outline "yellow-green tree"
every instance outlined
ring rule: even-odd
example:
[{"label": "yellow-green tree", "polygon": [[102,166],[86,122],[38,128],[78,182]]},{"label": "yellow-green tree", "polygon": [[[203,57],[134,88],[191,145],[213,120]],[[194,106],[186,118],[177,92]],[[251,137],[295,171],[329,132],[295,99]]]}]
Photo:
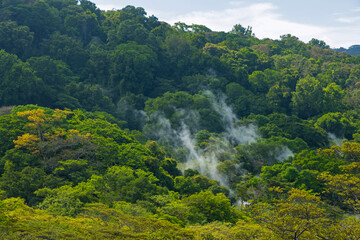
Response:
[{"label": "yellow-green tree", "polygon": [[325,225],[329,221],[324,217],[325,210],[322,206],[322,203],[319,196],[313,195],[306,191],[297,189],[293,189],[289,191],[289,197],[285,199],[280,200],[273,205],[266,203],[262,203],[254,204],[251,208],[252,213],[255,220],[275,234],[279,239],[291,239],[295,240],[302,239],[316,239],[316,234],[318,227]]},{"label": "yellow-green tree", "polygon": [[[336,193],[342,203],[348,206],[354,213],[358,214],[360,210],[360,178],[354,175],[346,173],[344,174],[340,174],[332,175],[326,172],[319,175],[318,178],[319,180],[323,181],[328,188],[328,192]],[[350,166],[345,166],[345,167],[348,170],[353,168]]]}]

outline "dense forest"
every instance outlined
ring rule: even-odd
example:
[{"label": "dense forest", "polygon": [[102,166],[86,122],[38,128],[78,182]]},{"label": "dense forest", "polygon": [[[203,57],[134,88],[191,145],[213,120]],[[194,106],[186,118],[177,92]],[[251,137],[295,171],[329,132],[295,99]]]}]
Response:
[{"label": "dense forest", "polygon": [[251,28],[236,24],[230,32],[215,32],[205,26],[178,22],[172,26],[149,15],[140,7],[128,6],[120,10],[103,11],[88,0],[0,0],[0,239],[7,239],[298,239],[354,240],[360,237],[360,57],[332,50],[324,41],[313,39],[306,44],[290,34],[281,36],[279,40],[257,38]]}]

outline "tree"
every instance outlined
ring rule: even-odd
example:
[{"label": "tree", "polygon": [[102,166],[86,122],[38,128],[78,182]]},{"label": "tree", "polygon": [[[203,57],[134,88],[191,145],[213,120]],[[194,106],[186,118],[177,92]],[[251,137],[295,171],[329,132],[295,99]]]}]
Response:
[{"label": "tree", "polygon": [[11,149],[14,145],[13,140],[18,136],[23,134],[24,132],[23,128],[26,123],[23,119],[20,119],[9,114],[10,115],[6,115],[0,116],[0,156],[2,157],[5,153],[6,151]]},{"label": "tree", "polygon": [[157,186],[156,184],[158,180],[152,173],[141,170],[134,170],[129,167],[121,166],[123,167],[115,166],[108,169],[107,173],[103,177],[97,176],[93,176],[89,181],[90,184],[95,187],[95,191],[99,193],[98,194],[100,201],[106,203],[111,204],[115,201],[125,201],[134,203],[139,200],[145,200],[151,196],[154,195],[160,194],[165,192],[165,189]]},{"label": "tree", "polygon": [[174,186],[175,190],[184,195],[189,195],[194,194],[201,191],[199,184],[195,183],[188,177],[179,176],[174,179]]},{"label": "tree", "polygon": [[34,33],[34,43],[37,45],[44,39],[48,37],[53,32],[62,28],[61,23],[61,19],[59,15],[59,11],[55,8],[48,5],[47,1],[35,1],[30,4],[20,4],[16,6],[12,7],[4,8],[10,13],[9,20],[16,21],[19,25],[28,26],[30,31]]},{"label": "tree", "polygon": [[41,79],[42,79],[45,88],[40,101],[40,104],[44,106],[53,107],[55,106],[57,101],[59,101],[59,97],[64,94],[65,90],[65,86],[71,82],[77,80],[77,79],[67,65],[63,61],[51,59],[50,57],[46,56],[40,57],[33,57],[27,60],[27,62],[35,72],[35,75]]},{"label": "tree", "polygon": [[191,45],[191,41],[183,35],[172,34],[167,36],[164,43],[165,45],[166,53],[168,56],[167,60],[170,68],[169,70],[175,71],[175,76],[178,80],[184,73],[188,73],[185,75],[192,75],[188,72],[193,68],[190,65],[190,57],[194,53]]},{"label": "tree", "polygon": [[117,46],[116,50],[109,55],[111,61],[110,76],[109,82],[107,84],[108,87],[113,89],[113,99],[117,102],[119,98],[128,92],[132,92],[136,94],[143,93],[144,95],[148,94],[152,87],[152,82],[154,79],[154,72],[157,67],[157,56],[152,49],[145,45],[139,45],[134,42],[122,44]]},{"label": "tree", "polygon": [[20,58],[28,56],[30,53],[31,47],[33,42],[34,34],[35,33],[31,32],[28,26],[18,26],[17,22],[11,21],[4,21],[0,23],[0,44],[1,48],[8,52],[16,55],[20,57]]},{"label": "tree", "polygon": [[249,27],[245,28],[241,25],[240,24],[236,24],[235,26],[234,24],[232,31],[231,29],[231,33],[237,34],[241,34],[246,36],[251,37],[253,36],[252,29],[252,27],[248,26]]},{"label": "tree", "polygon": [[329,133],[335,134],[336,136],[340,138],[344,137],[348,139],[351,139],[353,134],[355,133],[355,128],[354,124],[351,120],[351,118],[346,116],[345,114],[341,114],[340,112],[329,112],[320,117],[316,122],[316,124],[325,130]]},{"label": "tree", "polygon": [[38,168],[26,167],[22,170],[18,172],[15,168],[15,166],[11,161],[6,161],[4,168],[4,173],[0,179],[0,189],[5,191],[5,197],[9,198],[12,197],[19,197],[25,199],[28,205],[32,205],[36,204],[39,200],[34,193],[37,190],[44,186],[45,178],[46,174],[43,170]]},{"label": "tree", "polygon": [[27,64],[18,59],[17,56],[8,53],[3,50],[0,50],[0,105],[14,105],[32,103],[39,103],[39,96],[41,96],[43,88],[43,83],[35,74],[34,70]]},{"label": "tree", "polygon": [[359,188],[360,184],[360,178],[357,177],[350,174],[341,174],[331,175],[325,172],[319,175],[318,179],[324,182],[327,187],[329,187],[329,190],[337,194],[341,202],[346,205],[350,208],[352,213],[358,214],[360,210],[360,192]]},{"label": "tree", "polygon": [[103,111],[116,115],[116,108],[110,97],[106,94],[104,88],[100,87],[100,85],[91,84],[77,83],[73,81],[66,85],[63,94],[59,94],[58,98],[54,105],[58,107],[67,107],[72,109],[79,108],[88,111]]},{"label": "tree", "polygon": [[59,32],[53,32],[47,40],[45,40],[41,46],[41,52],[45,55],[49,55],[53,59],[57,60],[61,60],[67,64],[74,73],[79,73],[85,67],[87,62],[89,58],[88,52],[82,47],[82,42],[67,35],[62,34]]},{"label": "tree", "polygon": [[343,99],[345,94],[345,93],[344,89],[343,91],[340,86],[334,83],[329,83],[326,88],[323,89],[324,95],[324,107],[323,112],[332,112],[343,111],[344,109]]},{"label": "tree", "polygon": [[249,76],[249,80],[253,93],[257,94],[258,93],[264,93],[268,92],[269,88],[269,84],[264,73],[260,71],[255,71]]},{"label": "tree", "polygon": [[266,93],[266,98],[270,101],[271,105],[272,106],[273,106],[275,111],[277,111],[281,113],[289,113],[290,111],[291,95],[292,97],[290,88],[280,83],[275,83],[269,90],[267,94]]},{"label": "tree", "polygon": [[117,26],[115,30],[109,31],[108,35],[109,43],[110,45],[114,45],[115,46],[122,43],[126,43],[131,41],[135,41],[137,43],[141,45],[144,45],[148,43],[151,43],[151,39],[148,38],[151,37],[150,33],[143,25],[139,23],[135,20],[131,20],[129,19],[122,22]]},{"label": "tree", "polygon": [[[69,36],[74,37],[82,41],[85,46],[91,41],[93,36],[97,36],[103,38],[100,26],[98,21],[98,17],[96,13],[91,12],[91,10],[95,10],[88,4],[85,3],[89,1],[81,1],[81,6],[71,6],[67,7],[69,12],[66,16],[64,20],[64,26],[65,30]],[[82,9],[85,8],[85,12],[84,9]]]},{"label": "tree", "polygon": [[37,206],[41,209],[46,210],[52,213],[55,213],[62,216],[74,216],[79,213],[85,202],[89,201],[94,198],[92,195],[94,191],[93,187],[88,184],[82,183],[73,188],[69,185],[65,185],[55,189],[43,188],[36,191],[35,194],[40,197],[42,197],[45,199]]},{"label": "tree", "polygon": [[312,236],[316,236],[317,229],[320,225],[324,224],[328,221],[325,217],[325,210],[322,206],[322,203],[319,197],[311,194],[303,190],[293,189],[289,192],[289,195],[287,199],[279,201],[272,206],[270,204],[264,203],[255,204],[251,207],[251,211],[255,220],[270,230],[281,239],[291,239],[296,240]]},{"label": "tree", "polygon": [[215,195],[209,191],[205,191],[190,196],[182,200],[184,203],[192,208],[192,211],[198,212],[204,216],[207,222],[217,221],[232,222],[236,222],[236,215],[234,209],[232,208],[230,200],[222,193]]},{"label": "tree", "polygon": [[305,77],[307,78],[300,79],[296,86],[295,92],[293,92],[292,101],[293,111],[298,114],[299,117],[304,118],[308,118],[323,112],[323,106],[324,92],[320,84],[320,82],[313,77]]},{"label": "tree", "polygon": [[319,47],[325,49],[330,47],[324,42],[324,41],[313,38],[309,41],[309,43],[308,44],[312,46],[314,46]]},{"label": "tree", "polygon": [[280,39],[279,43],[282,48],[283,46],[283,50],[284,52],[289,51],[289,53],[303,53],[304,50],[305,52],[306,47],[305,43],[301,42],[298,37],[294,36],[291,35],[291,34],[288,34],[280,36],[281,41]]}]

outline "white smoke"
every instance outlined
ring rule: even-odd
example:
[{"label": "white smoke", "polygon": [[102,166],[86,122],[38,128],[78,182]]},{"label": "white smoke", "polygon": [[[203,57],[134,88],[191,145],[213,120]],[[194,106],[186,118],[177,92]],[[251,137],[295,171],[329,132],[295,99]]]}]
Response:
[{"label": "white smoke", "polygon": [[[217,158],[222,152],[226,152],[234,153],[233,146],[240,144],[255,142],[259,137],[257,127],[253,125],[246,126],[238,124],[239,121],[232,109],[226,104],[224,96],[216,97],[211,91],[206,91],[203,93],[210,101],[211,105],[215,112],[221,116],[222,124],[225,131],[221,139],[214,145],[212,145],[205,149],[203,149],[196,147],[196,141],[191,134],[187,125],[184,124],[179,134],[183,147],[187,149],[188,151],[187,161],[182,165],[183,171],[189,168],[198,170],[203,175],[215,180],[219,181],[221,185],[231,189],[228,181],[228,177],[221,173],[219,171],[217,167],[221,161]],[[243,172],[240,165],[236,168],[239,175]],[[232,145],[229,146],[229,141]]]},{"label": "white smoke", "polygon": [[332,146],[336,145],[338,146],[342,146],[342,144],[344,140],[345,139],[336,137],[336,135],[332,133],[327,133],[328,137],[328,138],[330,141],[330,145]]},{"label": "white smoke", "polygon": [[225,177],[219,172],[217,168],[219,161],[216,156],[216,151],[207,151],[196,147],[196,141],[192,137],[188,127],[184,125],[182,130],[179,135],[180,138],[183,144],[183,147],[187,149],[188,151],[187,161],[183,164],[183,170],[189,169],[195,169],[199,171],[202,175],[207,176],[212,179],[219,181],[221,185],[230,188],[230,187]]},{"label": "white smoke", "polygon": [[[194,111],[187,111],[180,109],[176,109],[176,114],[181,117],[181,126],[172,126],[170,120],[165,118],[164,114],[157,113],[150,116],[150,122],[153,121],[155,123],[149,125],[150,127],[144,129],[146,135],[162,144],[172,147],[176,153],[179,149],[186,155],[179,167],[183,172],[188,168],[196,170],[201,174],[219,182],[223,186],[231,190],[229,179],[233,176],[229,176],[218,170],[219,163],[225,160],[232,160],[236,152],[235,147],[240,144],[249,144],[254,143],[260,138],[257,127],[252,124],[247,125],[241,124],[239,120],[236,116],[231,107],[226,104],[224,95],[216,96],[211,91],[206,91],[202,93],[210,100],[211,106],[216,113],[221,117],[222,126],[225,131],[218,137],[214,137],[214,141],[210,143],[205,147],[199,147],[197,142],[192,132],[197,127],[199,120],[199,114]],[[279,161],[283,161],[289,157],[294,155],[288,147],[279,147],[270,152],[271,158]],[[241,167],[241,163],[232,162],[234,168],[230,174],[239,176],[247,172]],[[230,154],[229,158],[225,157]]]},{"label": "white smoke", "polygon": [[281,162],[282,162],[290,157],[294,156],[294,154],[288,147],[284,146],[279,149],[279,153],[277,154],[276,159],[277,160]]},{"label": "white smoke", "polygon": [[207,75],[207,76],[214,77],[212,78],[217,78],[217,74],[215,70],[211,68],[209,70],[208,68]]},{"label": "white smoke", "polygon": [[231,107],[227,105],[225,101],[226,99],[224,95],[217,98],[213,93],[209,91],[204,91],[204,95],[208,96],[211,102],[213,109],[222,117],[222,121],[225,131],[225,138],[229,140],[233,145],[255,142],[259,137],[257,127],[253,125],[243,126],[245,125],[236,125],[239,121],[235,114],[231,108]]},{"label": "white smoke", "polygon": [[168,146],[175,146],[179,145],[179,141],[177,131],[173,129],[173,128],[169,119],[165,118],[164,114],[162,113],[154,113],[149,117],[149,121],[147,125],[146,124],[143,130],[143,131],[148,138],[154,140],[158,141],[160,144]]}]

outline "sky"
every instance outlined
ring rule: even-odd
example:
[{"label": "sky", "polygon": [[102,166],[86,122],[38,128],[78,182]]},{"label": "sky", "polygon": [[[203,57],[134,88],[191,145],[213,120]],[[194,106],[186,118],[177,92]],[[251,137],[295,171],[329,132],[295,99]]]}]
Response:
[{"label": "sky", "polygon": [[289,34],[293,35],[305,42],[307,42],[314,38],[325,41],[331,48],[350,47],[351,45],[360,44],[360,0],[279,0],[221,0],[184,0],[180,1],[170,0],[90,0],[103,10],[120,9],[128,5],[144,8],[148,15],[155,15],[159,20],[173,24],[176,22],[184,22],[189,25],[194,24],[199,24],[204,25],[214,31],[230,31],[235,24],[240,24],[245,27],[251,26],[256,36],[261,39],[264,38],[279,39],[280,35]]}]

